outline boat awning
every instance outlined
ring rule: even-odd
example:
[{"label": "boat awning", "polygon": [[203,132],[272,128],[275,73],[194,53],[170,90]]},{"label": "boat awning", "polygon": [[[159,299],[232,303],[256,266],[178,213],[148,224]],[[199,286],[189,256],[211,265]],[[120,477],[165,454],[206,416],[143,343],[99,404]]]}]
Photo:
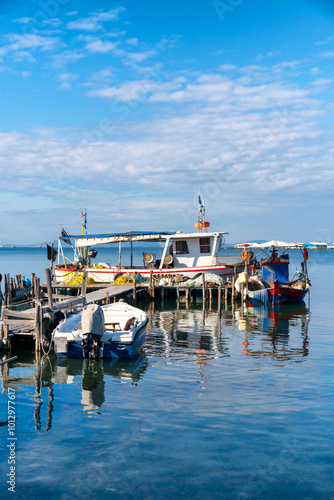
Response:
[{"label": "boat awning", "polygon": [[90,235],[68,235],[59,237],[59,240],[64,241],[74,239],[76,247],[86,247],[123,242],[147,241],[154,242],[164,241],[176,233],[170,232],[150,232],[131,231],[131,232]]},{"label": "boat awning", "polygon": [[243,243],[236,245],[240,248],[254,248],[261,249],[280,248],[284,249],[285,248],[299,248],[304,247],[304,243],[294,242],[287,242],[276,240],[270,240],[270,241],[262,243]]}]

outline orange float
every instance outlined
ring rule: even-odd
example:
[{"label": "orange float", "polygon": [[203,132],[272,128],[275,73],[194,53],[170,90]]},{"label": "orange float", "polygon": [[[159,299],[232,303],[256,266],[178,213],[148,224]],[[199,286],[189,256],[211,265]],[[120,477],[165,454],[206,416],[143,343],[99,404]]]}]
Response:
[{"label": "orange float", "polygon": [[246,261],[248,257],[248,252],[244,249],[242,252],[241,256],[242,256],[243,261]]},{"label": "orange float", "polygon": [[201,229],[206,228],[210,226],[210,222],[204,221],[206,222],[202,222],[196,223],[194,225],[195,229]]}]

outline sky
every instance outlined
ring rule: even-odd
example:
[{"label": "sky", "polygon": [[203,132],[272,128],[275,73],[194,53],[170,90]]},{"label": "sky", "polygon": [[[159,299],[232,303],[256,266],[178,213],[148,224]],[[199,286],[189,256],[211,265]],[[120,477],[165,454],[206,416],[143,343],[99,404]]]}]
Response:
[{"label": "sky", "polygon": [[80,208],[88,210],[88,234],[135,230],[192,231],[197,218],[198,192],[205,201],[207,218],[213,231],[229,231],[228,242],[274,239],[289,241],[333,241],[334,178],[333,157],[333,118],[334,8],[332,0],[301,0],[273,2],[266,0],[170,0],[166,2],[132,0],[116,2],[109,0],[2,0],[0,7],[0,143],[1,193],[0,244],[35,244],[56,239],[60,232],[60,224],[73,234],[80,232]]}]

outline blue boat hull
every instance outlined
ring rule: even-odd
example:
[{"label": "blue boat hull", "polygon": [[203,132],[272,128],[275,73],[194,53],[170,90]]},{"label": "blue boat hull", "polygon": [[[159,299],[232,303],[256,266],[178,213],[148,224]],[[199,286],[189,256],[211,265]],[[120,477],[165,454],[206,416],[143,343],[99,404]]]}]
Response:
[{"label": "blue boat hull", "polygon": [[[143,345],[145,340],[146,332],[146,325],[142,329],[138,331],[134,341],[130,344],[120,343],[122,342],[103,343],[100,355],[100,358],[108,359],[115,358],[122,358],[129,359],[135,355],[140,349]],[[85,358],[81,342],[68,342],[67,352],[56,352],[57,357],[76,358]]]}]

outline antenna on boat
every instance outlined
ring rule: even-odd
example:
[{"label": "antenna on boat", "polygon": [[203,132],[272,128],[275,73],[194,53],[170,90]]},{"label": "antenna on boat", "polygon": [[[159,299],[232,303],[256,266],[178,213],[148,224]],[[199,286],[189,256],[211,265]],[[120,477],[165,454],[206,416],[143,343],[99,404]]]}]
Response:
[{"label": "antenna on boat", "polygon": [[81,220],[82,230],[82,235],[87,234],[87,210],[86,208],[84,213],[82,209],[80,211]]},{"label": "antenna on boat", "polygon": [[206,221],[205,220],[205,201],[200,199],[201,198],[199,193],[199,199],[198,218],[198,222],[194,225],[195,229],[198,229],[198,232],[207,232],[207,228],[210,226],[210,222]]}]

